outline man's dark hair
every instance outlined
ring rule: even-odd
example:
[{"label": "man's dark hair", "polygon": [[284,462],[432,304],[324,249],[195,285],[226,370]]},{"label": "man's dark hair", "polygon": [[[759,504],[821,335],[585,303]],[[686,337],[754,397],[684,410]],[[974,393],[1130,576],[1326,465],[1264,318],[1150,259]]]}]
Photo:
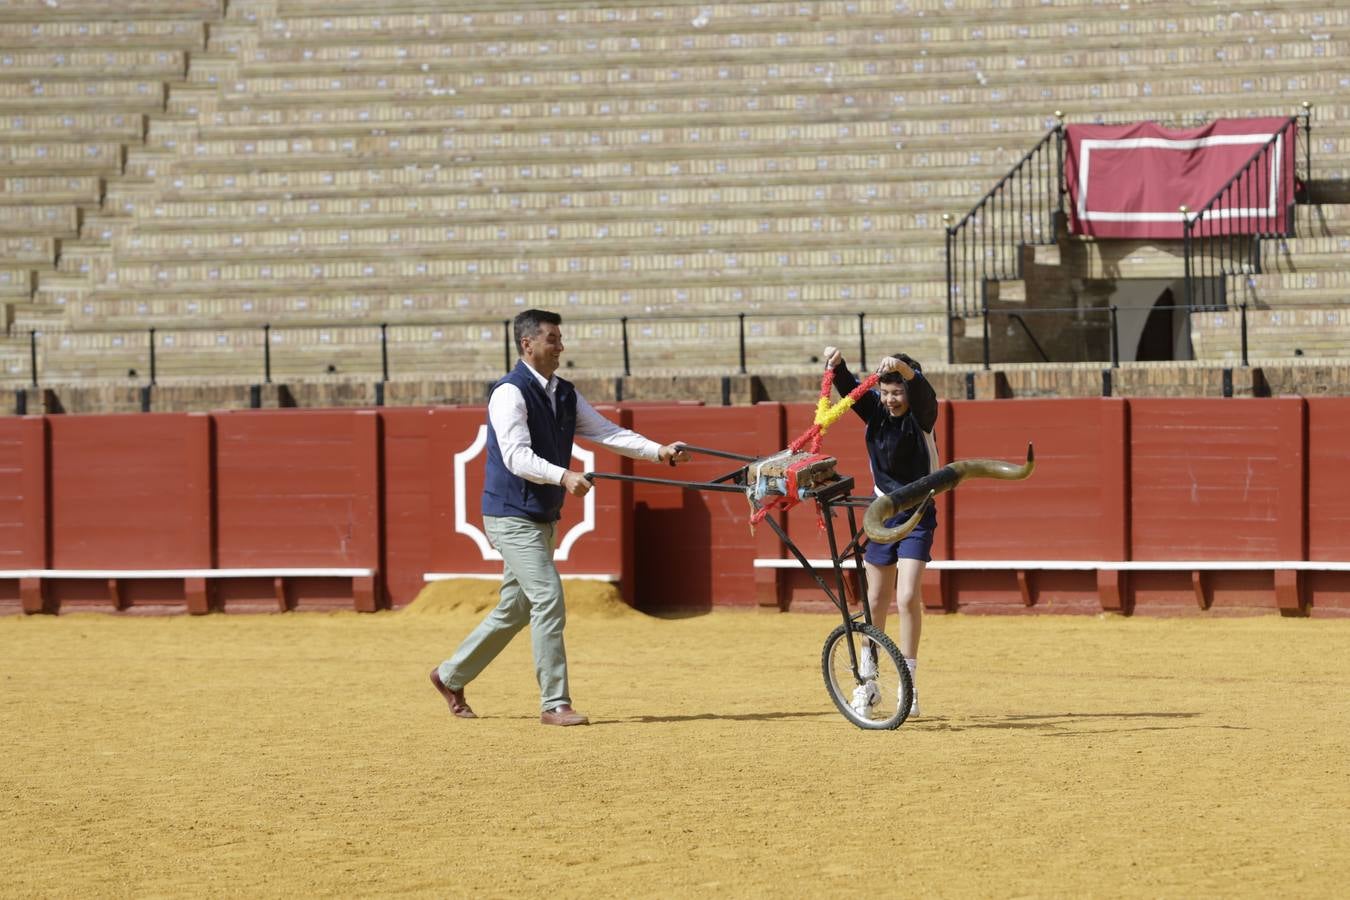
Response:
[{"label": "man's dark hair", "polygon": [[545,310],[529,309],[518,314],[513,320],[513,334],[518,354],[523,352],[522,342],[524,338],[533,338],[538,334],[545,323],[560,326],[562,320],[559,314]]},{"label": "man's dark hair", "polygon": [[[898,371],[892,371],[880,376],[879,383],[892,384],[903,383],[903,378]],[[916,372],[922,372],[920,363],[904,353],[895,353],[894,357],[905,363]]]}]

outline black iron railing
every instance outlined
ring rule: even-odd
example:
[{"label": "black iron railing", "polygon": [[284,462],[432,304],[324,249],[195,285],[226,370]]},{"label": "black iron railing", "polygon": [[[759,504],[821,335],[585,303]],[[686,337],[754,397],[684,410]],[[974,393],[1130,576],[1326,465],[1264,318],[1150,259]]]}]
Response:
[{"label": "black iron railing", "polygon": [[[1015,312],[1008,311],[1006,314],[1010,322],[1014,322],[1021,327],[1022,331],[1029,342],[1039,355],[1042,361],[1046,362],[1050,362],[1050,358],[1031,329],[1027,324],[1023,316]],[[984,368],[989,368],[988,360],[986,356]]]},{"label": "black iron railing", "polygon": [[[1097,316],[1108,317],[1107,326],[1109,333],[1109,362],[1111,368],[1118,368],[1121,362],[1119,317],[1121,312],[1183,312],[1187,317],[1186,333],[1189,342],[1189,314],[1196,311],[1186,304],[1154,305],[1146,307],[1123,307],[1113,304],[1105,307],[1042,307],[1013,310],[989,310],[988,315],[993,318],[1002,317],[1021,326],[1027,340],[1044,361],[1051,362],[1046,352],[1025,320],[1026,316],[1047,315],[1079,318]],[[1245,368],[1250,365],[1248,303],[1242,302],[1232,308],[1238,314],[1233,318],[1238,332],[1240,366]],[[990,368],[987,348],[983,368]],[[1296,348],[1291,355],[1302,356],[1302,351]],[[1225,307],[1209,312],[1226,312]]]},{"label": "black iron railing", "polygon": [[[951,216],[945,216],[948,338],[948,363],[955,362],[955,321],[976,315],[984,317],[988,309],[988,282],[1022,277],[1022,255],[1025,245],[1056,243],[1059,217],[1063,214],[1065,190],[1063,178],[1064,126],[1062,113],[1056,111],[1056,123],[994,187],[990,189],[960,221],[951,225]],[[986,344],[988,320],[984,318]]]},{"label": "black iron railing", "polygon": [[[707,322],[716,319],[737,319],[737,342],[720,349],[726,372],[746,374],[752,364],[747,355],[747,319],[778,319],[777,314],[721,314],[603,318],[568,318],[568,324],[621,323],[623,375],[634,375],[630,354],[631,344],[645,350],[643,337],[634,340],[626,326],[630,322]],[[987,316],[1017,325],[1040,358],[1049,362],[1049,356],[1026,319],[1047,316],[1080,319],[1100,316],[1106,320],[1104,327],[1109,330],[1109,349],[1102,360],[1114,368],[1121,363],[1119,313],[1128,310],[1138,312],[1141,308],[1110,306],[1097,307],[1045,307],[988,310]],[[366,326],[378,344],[378,364],[368,369],[347,369],[340,374],[345,379],[367,375],[379,384],[388,382],[402,352],[426,352],[422,344],[416,350],[397,340],[390,341],[390,331],[401,326],[383,323]],[[261,385],[274,382],[273,338],[289,329],[264,324],[251,331],[259,336],[256,346],[258,368],[253,371]],[[156,346],[163,346],[166,336],[194,332],[221,333],[219,329],[171,329],[157,328],[144,331],[148,339],[145,361],[148,365],[146,389],[157,385],[160,375]],[[857,322],[858,333],[820,334],[821,342],[853,337],[857,345],[856,370],[866,370],[867,312],[849,312],[833,316]],[[455,321],[456,325],[479,325],[500,328],[503,339],[501,365],[505,371],[515,364],[510,320]],[[39,350],[44,334],[30,330],[30,387],[41,386],[40,357],[59,355],[60,348],[45,348],[40,356]],[[1241,367],[1249,366],[1248,324],[1249,304],[1236,304],[1232,324],[1238,332]],[[1190,313],[1192,308],[1184,304],[1149,306],[1146,310]],[[139,379],[145,376],[132,369],[128,376]],[[297,330],[309,330],[313,326],[289,326]],[[870,315],[897,315],[874,310]],[[464,375],[479,375],[479,370],[458,373]],[[1302,355],[1299,349],[1289,348],[1293,356]],[[773,363],[780,366],[784,361],[780,354]],[[283,343],[284,353],[295,346]],[[984,368],[990,368],[987,353]],[[495,341],[495,329],[489,340]],[[920,314],[905,314],[926,318]],[[328,374],[338,374],[330,368]]]},{"label": "black iron railing", "polygon": [[[1311,175],[1310,104],[1304,103],[1302,112],[1289,118],[1199,210],[1192,212],[1185,205],[1179,208],[1184,221],[1185,301],[1191,309],[1216,309],[1231,305],[1227,293],[1228,276],[1259,274],[1262,270],[1262,240],[1294,235],[1297,183],[1308,184]],[[1294,185],[1284,177],[1285,154],[1293,154],[1295,168]],[[1296,137],[1300,127],[1303,132],[1303,159],[1298,158]]]},{"label": "black iron railing", "polygon": [[[147,374],[150,387],[156,385],[161,374],[159,354],[174,335],[211,333],[218,337],[245,338],[243,352],[258,353],[260,384],[274,383],[274,354],[290,352],[295,345],[281,342],[285,332],[323,330],[324,326],[300,323],[282,327],[264,323],[253,328],[214,328],[210,327],[150,328],[138,333],[146,335],[145,371],[138,366],[127,373],[135,379]],[[565,327],[600,324],[619,325],[622,375],[633,376],[632,346],[645,343],[641,338],[635,340],[629,326],[636,323],[708,323],[731,320],[736,322],[735,341],[706,355],[722,357],[728,369],[747,375],[749,368],[747,337],[755,319],[779,323],[785,316],[775,312],[602,317],[568,316]],[[516,358],[511,319],[466,319],[452,321],[329,326],[347,331],[367,329],[378,342],[379,371],[344,371],[343,376],[358,374],[377,376],[378,382],[388,382],[398,358],[391,358],[391,329],[424,328],[481,327],[501,335],[500,358],[503,371],[510,371]],[[818,335],[821,345],[856,341],[856,369],[866,368],[868,315],[894,319],[930,319],[926,313],[900,313],[881,309],[833,313],[812,313],[812,319],[844,321],[848,324],[835,331],[823,331]],[[29,382],[34,388],[40,384],[41,361],[47,362],[62,355],[61,340],[65,333],[46,334],[36,330],[29,330]],[[393,355],[409,345],[393,340]],[[327,374],[337,374],[336,367],[329,367]]]}]

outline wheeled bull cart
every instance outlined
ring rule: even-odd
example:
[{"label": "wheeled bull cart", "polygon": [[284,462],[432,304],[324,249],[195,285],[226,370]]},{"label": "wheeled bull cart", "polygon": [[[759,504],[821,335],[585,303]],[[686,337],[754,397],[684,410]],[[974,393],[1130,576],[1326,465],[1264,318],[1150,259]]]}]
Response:
[{"label": "wheeled bull cart", "polygon": [[[842,622],[826,637],[821,656],[822,673],[830,700],[848,720],[863,729],[896,729],[906,720],[914,697],[913,680],[897,646],[872,623],[862,552],[865,533],[856,510],[871,506],[877,498],[851,496],[855,479],[835,473],[833,458],[801,453],[783,453],[763,459],[683,444],[685,451],[739,461],[740,467],[709,481],[696,482],[605,473],[587,473],[587,478],[667,485],[693,490],[743,493],[749,498],[752,522],[765,521],[842,615]],[[825,571],[813,565],[769,511],[785,506],[786,499],[815,504],[828,541],[831,567]],[[841,547],[834,512],[842,510],[848,524],[848,539]],[[859,612],[850,612],[848,597],[859,598]]]}]

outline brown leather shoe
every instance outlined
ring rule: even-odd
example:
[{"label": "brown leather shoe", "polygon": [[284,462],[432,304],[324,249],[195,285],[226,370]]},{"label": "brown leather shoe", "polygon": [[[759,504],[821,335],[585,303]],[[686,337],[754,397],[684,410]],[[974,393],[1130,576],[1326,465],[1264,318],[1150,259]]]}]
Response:
[{"label": "brown leather shoe", "polygon": [[575,711],[570,705],[563,704],[542,712],[540,718],[541,723],[547,725],[567,726],[588,725],[589,721],[588,717]]},{"label": "brown leather shoe", "polygon": [[445,686],[440,680],[437,667],[432,669],[430,675],[430,679],[435,688],[446,700],[452,714],[462,718],[477,718],[476,713],[470,708],[465,699],[463,689],[453,690]]}]

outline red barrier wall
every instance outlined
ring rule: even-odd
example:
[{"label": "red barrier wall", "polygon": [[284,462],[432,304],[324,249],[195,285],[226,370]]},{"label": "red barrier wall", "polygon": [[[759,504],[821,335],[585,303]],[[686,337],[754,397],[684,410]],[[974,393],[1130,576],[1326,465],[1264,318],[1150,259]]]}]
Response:
[{"label": "red barrier wall", "polygon": [[454,526],[451,456],[456,448],[452,440],[452,421],[459,411],[447,408],[402,408],[382,411],[384,438],[382,462],[385,545],[384,605],[407,601],[424,587],[423,573],[441,571],[454,564],[447,548]]},{"label": "red barrier wall", "polygon": [[[708,609],[712,604],[751,605],[757,601],[753,563],[759,543],[749,530],[749,509],[744,495],[737,493],[692,492],[663,485],[634,485],[635,592],[642,609],[657,612],[685,609]],[[632,407],[632,428],[661,444],[675,441],[749,455],[771,454],[780,445],[778,404],[762,404],[749,408],[651,404]],[[698,455],[694,460],[675,469],[648,462],[633,462],[632,473],[638,476],[686,480],[710,480],[738,468],[736,462]]]},{"label": "red barrier wall", "polygon": [[[34,612],[61,608],[161,606],[191,609],[377,607],[405,603],[418,593],[427,573],[497,577],[501,570],[481,534],[484,408],[283,411],[0,419],[0,567],[0,603]],[[941,461],[982,456],[1021,460],[1027,439],[1036,443],[1037,473],[1023,484],[973,480],[940,498],[938,534],[923,590],[931,610],[1097,612],[1103,609],[1161,614],[1231,613],[1265,609],[1286,614],[1350,615],[1350,572],[1294,568],[1289,562],[1336,563],[1350,557],[1350,400],[1284,398],[1257,400],[1052,400],[942,402],[937,432]],[[630,600],[655,613],[757,603],[776,608],[822,601],[821,593],[800,568],[755,567],[755,560],[784,560],[786,552],[767,522],[752,535],[744,496],[601,480],[585,501],[570,497],[560,526],[559,569],[566,575],[617,578]],[[678,441],[756,456],[773,453],[810,424],[812,406],[767,403],[748,408],[710,408],[686,404],[635,404],[602,411],[658,441]],[[736,469],[736,463],[705,456],[679,470],[625,459],[580,441],[575,468],[702,481]],[[872,490],[858,419],[848,414],[833,427],[824,445],[863,497]],[[803,504],[777,519],[810,559],[828,554],[813,508]],[[370,576],[222,574],[244,569],[369,569]],[[213,577],[152,577],[157,570],[214,571]],[[1149,561],[1199,561],[1172,572]],[[71,570],[113,570],[98,577],[70,577]]]},{"label": "red barrier wall", "polygon": [[[1240,560],[1301,560],[1306,558],[1304,454],[1305,404],[1301,397],[1253,401],[1239,400],[1131,400],[1130,513],[1133,524],[1131,558],[1147,560],[1233,559]],[[1179,612],[1200,608],[1223,609],[1278,608],[1273,572],[1140,572],[1129,575],[1129,593],[1135,609]]]},{"label": "red barrier wall", "polygon": [[1150,399],[1130,401],[1133,428],[1130,452],[1131,512],[1133,523],[1132,558],[1158,560],[1209,558],[1256,559],[1302,559],[1305,551],[1304,526],[1300,512],[1302,504],[1303,400],[1298,398],[1257,400],[1172,400]]},{"label": "red barrier wall", "polygon": [[47,562],[46,443],[47,422],[43,417],[27,418],[0,418],[0,569],[46,568]]},{"label": "red barrier wall", "polygon": [[78,569],[121,568],[196,567],[211,565],[210,530],[209,418],[191,414],[162,415],[56,416],[49,418],[51,567]]},{"label": "red barrier wall", "polygon": [[[1072,400],[974,401],[951,404],[951,450],[946,459],[990,458],[1017,461],[1025,458],[1028,443],[1033,443],[1037,466],[1033,477],[1021,483],[972,478],[951,495],[948,520],[951,537],[951,558],[997,560],[1112,560],[1126,558],[1128,525],[1125,510],[1126,403],[1122,400]],[[945,572],[928,582],[945,594],[944,608],[1016,609],[1031,606],[1059,612],[1100,612],[1097,580],[1093,572],[990,570]]]},{"label": "red barrier wall", "polygon": [[[44,417],[0,419],[0,569],[19,570],[45,569],[48,565],[49,529],[47,486],[48,464],[47,460],[48,426]],[[37,578],[0,579],[0,604],[22,604],[23,610],[35,612],[44,610],[43,585]]]},{"label": "red barrier wall", "polygon": [[[1308,559],[1317,561],[1350,560],[1350,398],[1318,398],[1306,400],[1307,410],[1307,521]],[[1312,604],[1311,614],[1350,614],[1350,580],[1328,574],[1312,572],[1301,587]]]},{"label": "red barrier wall", "polygon": [[[50,537],[49,565],[52,569],[111,569],[199,568],[211,566],[210,418],[192,413],[156,415],[56,416],[48,418],[50,500],[47,511]],[[107,579],[69,580],[48,583],[45,603],[73,609],[86,605],[126,608],[137,605],[186,604],[182,584],[155,579],[129,580],[113,585]]]},{"label": "red barrier wall", "polygon": [[[281,416],[273,412],[239,412],[216,416],[216,564],[223,568],[313,567],[380,568],[379,417],[374,411],[305,411]],[[283,586],[280,598],[275,580],[259,577],[220,584],[216,599],[227,606],[233,601],[265,601],[274,597],[288,608],[347,606],[353,601],[346,579],[314,578]],[[374,582],[358,586],[363,594],[359,605],[375,609]]]},{"label": "red barrier wall", "polygon": [[[985,458],[1021,461],[1033,442],[1037,468],[1032,479],[1016,482],[972,478],[952,494],[953,514],[948,523],[954,535],[954,553],[961,558],[1007,559],[1045,558],[1072,559],[1116,559],[1121,549],[1122,517],[1102,516],[1102,509],[1119,496],[1123,401],[1068,400],[986,401],[967,402],[954,406],[954,443],[947,459]],[[1034,538],[1027,533],[1027,525],[1034,527]]]},{"label": "red barrier wall", "polygon": [[1308,479],[1308,558],[1315,560],[1350,560],[1350,398],[1307,399]]}]

